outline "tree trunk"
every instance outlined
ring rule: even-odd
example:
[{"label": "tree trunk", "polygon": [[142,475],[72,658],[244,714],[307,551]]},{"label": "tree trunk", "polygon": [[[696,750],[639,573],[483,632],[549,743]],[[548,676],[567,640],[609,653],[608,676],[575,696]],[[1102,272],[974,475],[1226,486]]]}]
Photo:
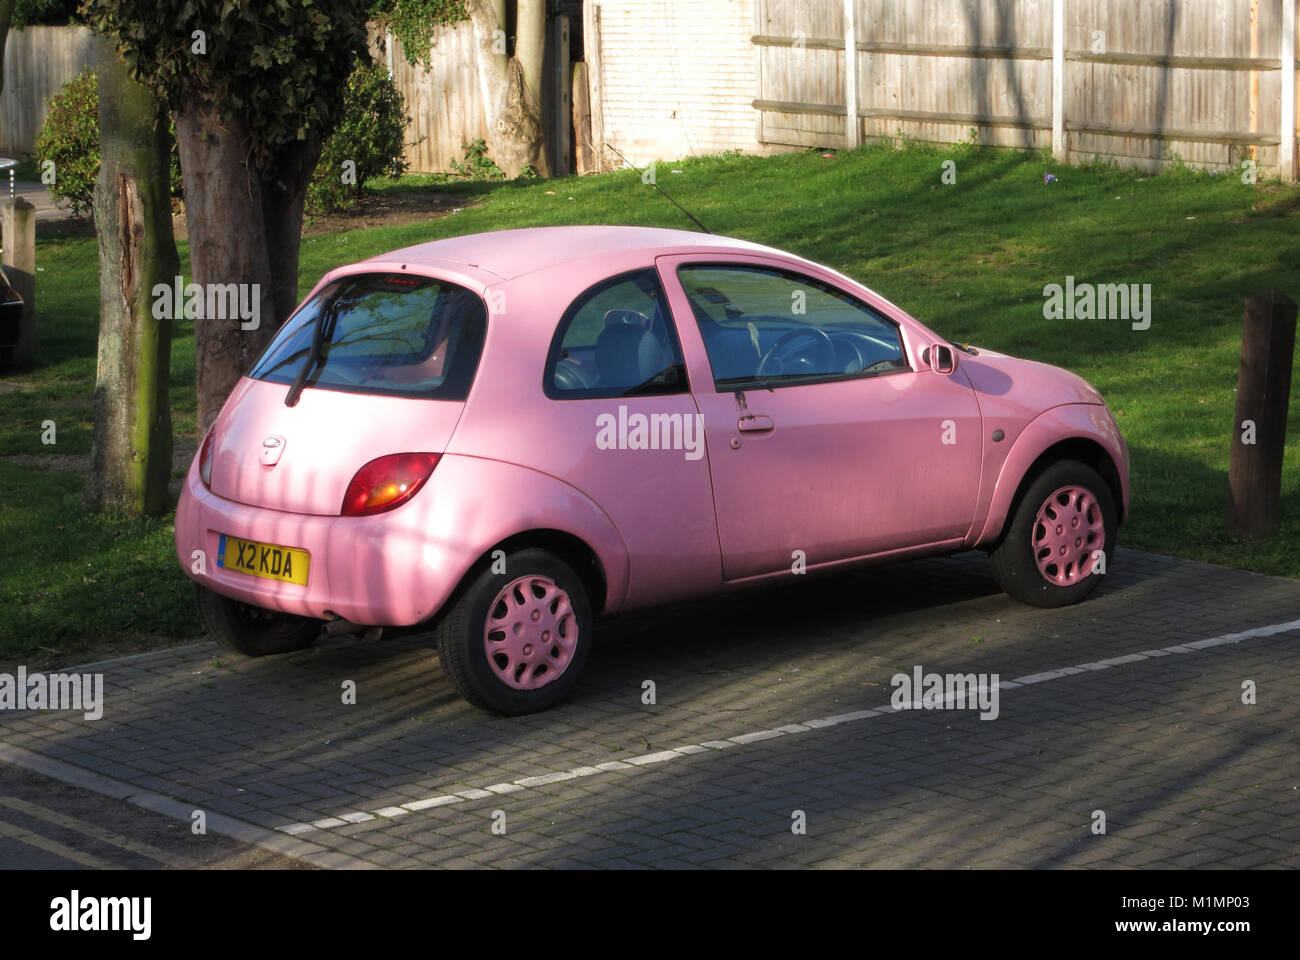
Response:
[{"label": "tree trunk", "polygon": [[99,247],[101,301],[91,469],[82,500],[88,509],[159,515],[167,508],[172,449],[169,391],[171,320],[154,318],[154,284],[170,285],[180,268],[171,223],[169,179],[169,136],[165,112],[147,88],[129,79],[126,65],[110,41],[98,41],[99,111],[101,162],[92,205]]},{"label": "tree trunk", "polygon": [[15,7],[16,0],[0,0],[0,94],[4,88],[4,74],[3,70],[5,45],[7,40],[7,34]]},{"label": "tree trunk", "polygon": [[504,0],[468,0],[478,46],[478,67],[488,111],[488,145],[492,160],[513,180],[531,166],[542,176],[551,175],[541,109],[542,65],[545,46],[546,0],[516,0],[516,56],[510,59],[500,53],[498,37],[504,35]]},{"label": "tree trunk", "polygon": [[[253,165],[251,139],[243,118],[236,113],[222,121],[213,108],[196,95],[190,95],[175,114],[180,163],[184,178],[192,280],[203,291],[205,305],[212,291],[227,291],[232,283],[238,291],[237,299],[249,304],[255,316],[246,319],[222,309],[226,316],[194,316],[199,434],[210,428],[227,396],[263,350],[282,319],[275,306],[275,278],[272,272],[264,213],[265,197],[259,173]],[[302,216],[300,205],[295,229],[281,222],[276,233],[279,243],[291,234],[295,254]],[[297,255],[291,265],[296,296]]]},{"label": "tree trunk", "polygon": [[264,178],[262,186],[262,209],[272,283],[273,320],[266,335],[269,340],[271,334],[289,315],[299,302],[298,273],[302,226],[307,189],[321,154],[323,145],[318,131],[309,131],[306,139],[283,145],[276,156],[272,176]]}]

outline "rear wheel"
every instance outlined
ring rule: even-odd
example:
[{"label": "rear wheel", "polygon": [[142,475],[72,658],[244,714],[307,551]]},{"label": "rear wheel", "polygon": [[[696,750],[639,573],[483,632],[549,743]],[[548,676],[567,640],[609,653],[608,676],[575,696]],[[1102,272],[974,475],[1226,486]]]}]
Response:
[{"label": "rear wheel", "polygon": [[200,584],[196,584],[196,600],[201,624],[208,636],[241,653],[252,657],[291,652],[308,647],[319,637],[322,625],[320,621],[248,605],[223,596]]},{"label": "rear wheel", "polygon": [[546,709],[570,694],[585,663],[592,636],[592,617],[585,583],[564,561],[544,550],[529,547],[506,555],[503,574],[487,568],[477,575],[444,615],[436,629],[438,651],[444,671],[462,697],[478,707],[505,715],[518,715]]},{"label": "rear wheel", "polygon": [[1081,462],[1066,460],[1051,465],[1030,484],[1008,524],[1000,543],[990,553],[991,570],[1007,594],[1025,603],[1041,607],[1058,607],[1080,601],[1097,588],[1101,574],[1097,572],[1099,550],[1109,565],[1115,545],[1117,518],[1114,497],[1106,483],[1096,472]]}]

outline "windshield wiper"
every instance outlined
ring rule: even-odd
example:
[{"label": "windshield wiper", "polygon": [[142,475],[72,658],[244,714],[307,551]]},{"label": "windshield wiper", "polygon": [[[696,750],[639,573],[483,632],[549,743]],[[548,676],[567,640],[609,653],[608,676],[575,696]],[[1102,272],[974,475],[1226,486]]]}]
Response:
[{"label": "windshield wiper", "polygon": [[323,307],[314,324],[310,351],[307,358],[286,395],[284,403],[286,407],[293,407],[297,404],[308,379],[321,363],[324,338],[324,326],[332,310],[333,303]]}]

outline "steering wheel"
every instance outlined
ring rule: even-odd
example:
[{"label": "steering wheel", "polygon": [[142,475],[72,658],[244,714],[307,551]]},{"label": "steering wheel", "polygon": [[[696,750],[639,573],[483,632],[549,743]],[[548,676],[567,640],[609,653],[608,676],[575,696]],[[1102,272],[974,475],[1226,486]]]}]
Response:
[{"label": "steering wheel", "polygon": [[[781,336],[763,356],[756,371],[756,377],[773,374],[796,375],[800,373],[824,373],[834,369],[836,351],[833,343],[824,331],[814,328],[791,330]],[[794,347],[801,339],[809,342]],[[798,367],[808,367],[812,369],[799,370]],[[808,348],[812,348],[808,353],[803,352]]]},{"label": "steering wheel", "polygon": [[899,362],[894,358],[886,358],[875,362],[863,368],[862,372],[866,373],[878,370],[897,368]]}]

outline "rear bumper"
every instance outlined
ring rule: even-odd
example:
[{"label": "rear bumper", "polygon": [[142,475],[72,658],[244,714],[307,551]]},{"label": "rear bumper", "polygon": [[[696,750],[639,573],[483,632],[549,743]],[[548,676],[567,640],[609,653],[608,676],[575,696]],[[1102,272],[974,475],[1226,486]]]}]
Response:
[{"label": "rear bumper", "polygon": [[[226,597],[260,607],[320,619],[336,616],[365,625],[404,626],[420,623],[435,614],[477,558],[471,551],[428,542],[428,505],[418,493],[407,505],[373,517],[338,517],[301,515],[245,505],[218,497],[201,483],[196,466],[192,464],[176,509],[175,544],[180,566],[197,582]],[[306,586],[255,577],[223,568],[217,561],[221,534],[305,550],[311,555]]]}]

